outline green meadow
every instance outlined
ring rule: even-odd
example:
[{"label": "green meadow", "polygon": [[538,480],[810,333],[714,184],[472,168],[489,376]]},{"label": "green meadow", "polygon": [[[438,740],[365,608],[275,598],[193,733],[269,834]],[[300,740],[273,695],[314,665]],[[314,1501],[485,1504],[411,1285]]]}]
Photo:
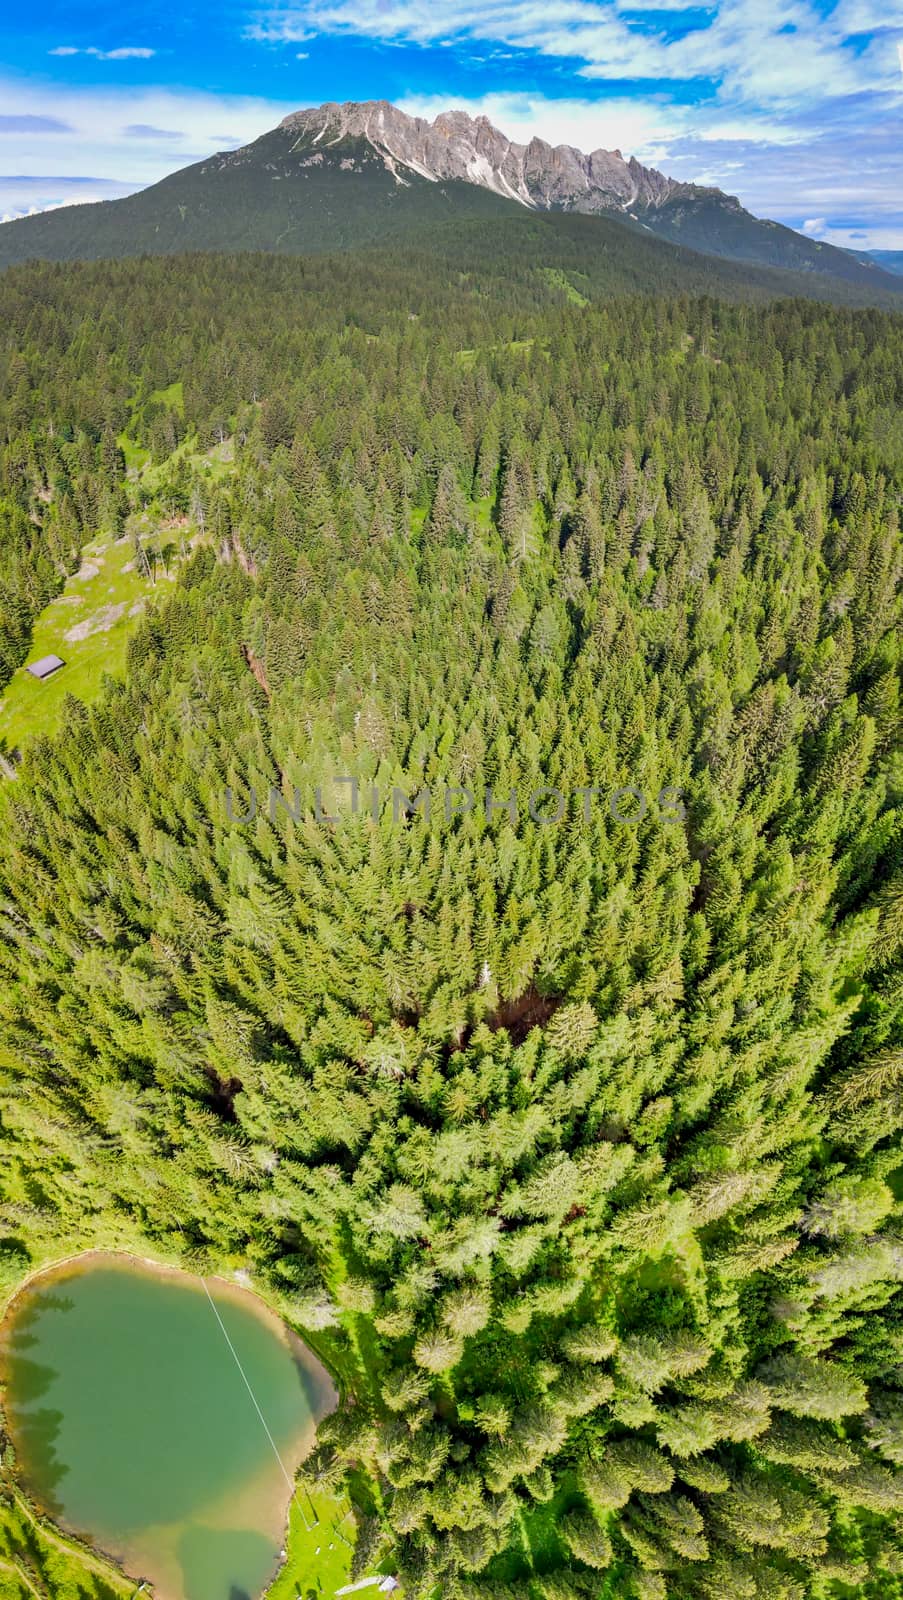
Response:
[{"label": "green meadow", "polygon": [[344,1497],[335,1497],[323,1491],[299,1489],[292,1502],[285,1564],[267,1593],[266,1600],[308,1600],[312,1597],[332,1597],[339,1588],[349,1583],[355,1533],[355,1526],[349,1501]]},{"label": "green meadow", "polygon": [[[26,662],[16,671],[0,698],[0,753],[13,754],[38,734],[51,734],[59,727],[67,694],[89,704],[100,695],[104,677],[123,673],[128,639],[148,602],[165,591],[181,562],[202,539],[193,523],[165,518],[165,481],[182,460],[196,477],[216,482],[234,471],[234,444],[230,437],[206,452],[196,451],[196,434],[183,441],[168,459],[154,464],[149,451],[122,432],[117,441],[124,454],[131,503],[136,507],[128,521],[128,532],[117,538],[100,536],[82,547],[80,567],[35,621]],[[27,664],[54,653],[66,664],[43,683],[28,674]],[[182,409],[182,385],[175,383],[148,398]],[[135,533],[147,555],[146,563],[136,554]]]},{"label": "green meadow", "polygon": [[[8,683],[0,701],[0,742],[11,753],[37,734],[51,734],[59,725],[67,693],[89,703],[99,695],[104,675],[117,675],[123,672],[128,638],[149,599],[171,583],[179,560],[178,535],[164,533],[143,544],[149,553],[151,572],[139,570],[134,538],[128,534],[116,540],[98,539],[83,547],[81,566],[35,621],[28,662],[56,653],[66,664],[44,682],[31,677],[24,663]],[[162,550],[164,559],[150,557],[150,550]]]}]

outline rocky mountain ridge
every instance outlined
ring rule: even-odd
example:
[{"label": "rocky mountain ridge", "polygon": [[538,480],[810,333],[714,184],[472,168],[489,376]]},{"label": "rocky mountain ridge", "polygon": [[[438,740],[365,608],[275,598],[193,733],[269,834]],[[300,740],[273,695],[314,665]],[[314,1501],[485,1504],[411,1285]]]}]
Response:
[{"label": "rocky mountain ridge", "polygon": [[573,210],[589,214],[613,210],[641,213],[681,199],[713,196],[739,209],[739,202],[715,189],[679,182],[620,153],[600,148],[587,154],[568,144],[553,146],[536,136],[527,145],[511,141],[484,116],[473,117],[458,109],[440,113],[432,122],[407,114],[387,101],[329,103],[290,114],[279,126],[288,133],[297,135],[300,142],[327,149],[346,140],[364,139],[372,145],[398,183],[406,182],[405,170],[434,182],[451,179],[472,182],[532,208]]},{"label": "rocky mountain ridge", "polygon": [[[0,268],[36,258],[64,260],[189,251],[277,250],[298,253],[356,250],[378,245],[413,246],[445,256],[477,231],[487,261],[510,250],[512,261],[531,264],[546,288],[580,257],[581,295],[590,283],[609,293],[616,281],[634,289],[701,286],[734,294],[739,282],[776,293],[854,296],[859,302],[900,304],[903,280],[871,261],[753,215],[721,190],[678,181],[614,150],[584,151],[534,138],[524,145],[509,139],[487,119],[452,108],[427,121],[382,100],[325,104],[296,112],[246,146],[217,153],[119,200],[71,206],[0,225]],[[657,248],[662,242],[681,248],[680,256]],[[761,279],[760,269],[785,275]]]}]

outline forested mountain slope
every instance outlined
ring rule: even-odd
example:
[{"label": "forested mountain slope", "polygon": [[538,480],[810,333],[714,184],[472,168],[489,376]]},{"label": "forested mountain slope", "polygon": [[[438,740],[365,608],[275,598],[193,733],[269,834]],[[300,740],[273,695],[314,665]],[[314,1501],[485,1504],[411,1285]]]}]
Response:
[{"label": "forested mountain slope", "polygon": [[[93,205],[70,206],[0,225],[0,267],[32,259],[91,259],[200,250],[275,250],[297,253],[343,250],[404,238],[437,256],[442,251],[442,234],[482,221],[490,231],[541,217],[545,228],[522,228],[519,249],[553,252],[563,231],[567,250],[567,220],[587,214],[582,236],[603,256],[609,248],[626,257],[635,248],[637,278],[642,281],[660,238],[683,248],[658,254],[660,275],[672,274],[671,288],[685,288],[688,274],[709,272],[710,282],[768,284],[771,272],[795,275],[770,281],[774,294],[812,293],[863,304],[898,303],[903,290],[896,277],[872,261],[752,216],[736,199],[716,189],[677,182],[616,152],[583,152],[534,139],[528,146],[514,145],[485,119],[450,111],[429,124],[384,102],[322,106],[296,114],[249,145],[196,163],[131,196]],[[742,263],[721,276],[716,262]]]},{"label": "forested mountain slope", "polygon": [[[515,273],[507,302],[419,269],[200,259],[12,273],[3,280],[2,492],[7,516],[52,568],[74,528],[119,517],[123,464],[111,446],[127,419],[171,476],[188,521],[214,534],[132,639],[129,675],[90,710],[70,701],[65,731],[30,747],[0,795],[0,1223],[9,1273],[55,1242],[142,1236],[200,1270],[242,1262],[272,1301],[343,1354],[354,1400],[326,1424],[307,1472],[328,1483],[353,1470],[371,1486],[355,1570],[390,1548],[408,1596],[516,1600],[812,1600],[903,1595],[899,1148],[901,1089],[900,531],[903,320],[795,302],[763,307],[635,296],[596,306],[541,305]],[[235,440],[234,470],[211,484],[172,464],[177,431]],[[560,821],[537,820],[529,798],[549,786],[565,801]],[[142,404],[181,378],[184,416]],[[433,796],[432,816],[407,815],[392,792]]]},{"label": "forested mountain slope", "polygon": [[[883,271],[903,276],[903,251],[885,250],[874,250],[867,253],[869,259],[875,261]],[[866,252],[855,252],[861,261]]]},{"label": "forested mountain slope", "polygon": [[[523,211],[517,203],[471,184],[450,180],[440,186],[414,174],[405,186],[398,185],[375,152],[358,140],[334,150],[328,163],[290,173],[282,170],[290,141],[276,129],[249,146],[250,158],[239,160],[227,154],[184,168],[145,190],[119,200],[73,206],[0,225],[0,267],[31,259],[92,259],[201,250],[233,251],[263,249],[300,253],[359,247],[380,239],[423,230],[451,220],[501,217]],[[357,163],[353,175],[341,161]]]}]

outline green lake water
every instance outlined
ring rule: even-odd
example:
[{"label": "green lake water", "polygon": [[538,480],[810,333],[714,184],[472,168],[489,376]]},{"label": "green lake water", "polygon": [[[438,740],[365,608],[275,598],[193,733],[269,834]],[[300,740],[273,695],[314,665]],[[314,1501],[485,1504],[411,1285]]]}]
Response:
[{"label": "green lake water", "polygon": [[289,1478],[312,1445],[316,1423],[337,1399],[328,1375],[304,1345],[250,1294],[208,1279],[212,1307],[201,1281],[180,1273],[153,1270],[123,1257],[90,1256],[31,1282],[15,1301],[1,1332],[4,1406],[23,1482],[37,1503],[60,1522],[119,1559],[131,1575],[152,1581],[159,1600],[258,1600],[277,1568],[290,1499]]}]

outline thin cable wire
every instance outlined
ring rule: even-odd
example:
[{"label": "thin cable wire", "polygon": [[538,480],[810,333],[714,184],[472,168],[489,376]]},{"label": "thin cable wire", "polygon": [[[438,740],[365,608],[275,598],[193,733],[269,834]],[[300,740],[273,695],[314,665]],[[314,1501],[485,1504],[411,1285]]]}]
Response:
[{"label": "thin cable wire", "polygon": [[[201,1279],[209,1303],[237,1366],[268,1439],[281,1471],[290,1490],[291,1498],[297,1499],[296,1486],[284,1463],[243,1366],[209,1290],[206,1281]],[[306,1527],[310,1530],[303,1507],[298,1499],[298,1504]]]}]

